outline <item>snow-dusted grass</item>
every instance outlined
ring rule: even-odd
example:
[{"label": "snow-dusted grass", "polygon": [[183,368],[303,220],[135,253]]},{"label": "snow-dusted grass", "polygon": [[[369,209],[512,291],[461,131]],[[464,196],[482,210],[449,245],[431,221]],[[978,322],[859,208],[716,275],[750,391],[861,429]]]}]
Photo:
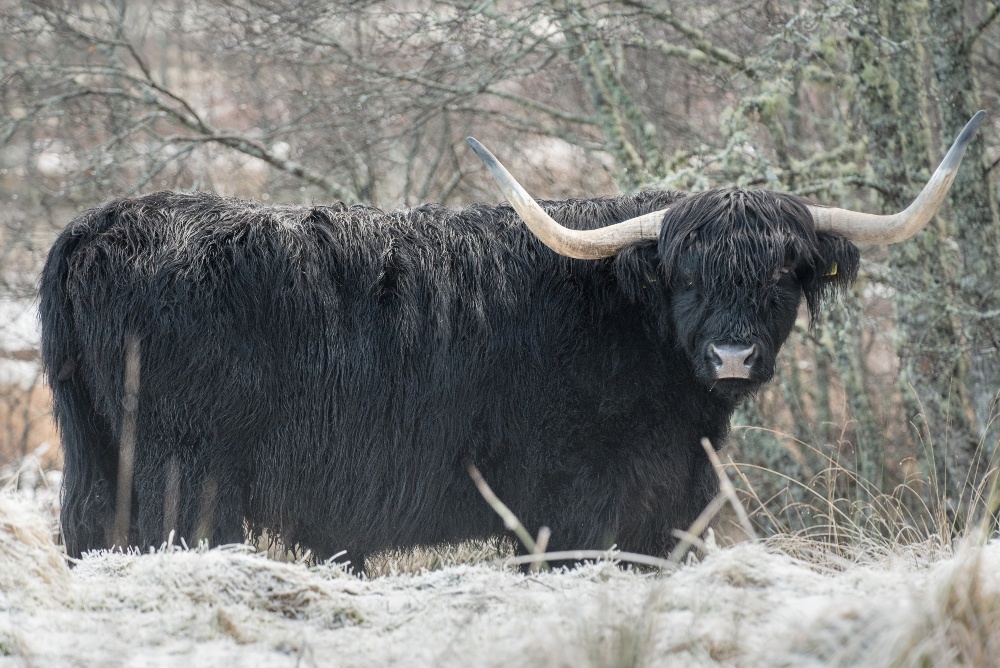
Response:
[{"label": "snow-dusted grass", "polygon": [[202,551],[173,548],[153,554],[100,553],[87,556],[74,569],[67,568],[53,540],[51,512],[23,494],[0,494],[0,666],[498,666],[521,665],[572,666],[908,666],[993,665],[1000,652],[1000,542],[958,541],[953,549],[934,542],[879,550],[868,559],[825,558],[821,544],[804,545],[805,538],[788,537],[716,548],[669,573],[636,572],[604,562],[562,571],[526,575],[494,563],[446,566],[436,570],[359,579],[334,566],[274,561],[241,546]]}]

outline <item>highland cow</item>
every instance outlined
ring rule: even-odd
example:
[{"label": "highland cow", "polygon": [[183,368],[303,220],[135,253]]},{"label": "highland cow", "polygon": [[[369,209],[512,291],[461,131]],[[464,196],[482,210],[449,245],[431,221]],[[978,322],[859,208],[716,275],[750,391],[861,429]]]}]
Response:
[{"label": "highland cow", "polygon": [[433,205],[391,212],[359,206],[268,206],[206,194],[159,193],[111,201],[76,218],[54,243],[41,279],[43,354],[66,459],[61,524],[68,555],[119,545],[157,547],[169,536],[220,545],[266,534],[325,558],[343,551],[357,566],[373,551],[497,535],[504,528],[466,473],[472,463],[531,531],[547,524],[553,549],[608,548],[662,555],[715,496],[717,480],[700,440],[723,445],[735,405],[772,377],[777,353],[791,331],[802,299],[816,318],[827,295],[854,279],[860,256],[854,242],[894,244],[924,227],[943,200],[982,111],[965,130],[913,206],[896,216],[876,216],[810,205],[793,195],[736,189],[700,193],[646,192],[623,198],[534,202],[482,146],[470,139],[513,205],[475,205],[459,210]]}]

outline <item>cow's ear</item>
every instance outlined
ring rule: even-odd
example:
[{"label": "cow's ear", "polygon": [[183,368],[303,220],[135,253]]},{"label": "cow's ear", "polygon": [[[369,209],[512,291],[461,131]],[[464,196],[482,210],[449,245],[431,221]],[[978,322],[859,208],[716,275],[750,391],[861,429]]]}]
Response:
[{"label": "cow's ear", "polygon": [[634,303],[640,303],[652,298],[657,298],[665,291],[662,287],[663,278],[658,270],[656,244],[647,242],[630,245],[620,251],[613,260],[613,268],[621,288],[628,299]]},{"label": "cow's ear", "polygon": [[818,251],[816,265],[816,278],[827,285],[837,288],[849,286],[856,279],[860,261],[860,253],[855,244],[841,236],[834,234],[818,233]]},{"label": "cow's ear", "polygon": [[817,252],[814,257],[813,272],[806,279],[802,286],[808,303],[811,320],[815,320],[825,299],[833,296],[855,282],[860,262],[860,254],[858,248],[850,241],[836,234],[820,232],[817,236]]}]

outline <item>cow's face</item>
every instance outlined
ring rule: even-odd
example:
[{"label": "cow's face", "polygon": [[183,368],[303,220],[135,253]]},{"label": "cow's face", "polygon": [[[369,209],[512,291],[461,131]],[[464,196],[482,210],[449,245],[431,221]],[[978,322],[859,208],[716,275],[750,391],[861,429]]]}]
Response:
[{"label": "cow's face", "polygon": [[693,248],[681,255],[672,283],[671,311],[677,340],[692,362],[698,379],[705,385],[720,392],[741,394],[752,391],[772,378],[777,353],[791,331],[797,315],[802,293],[795,263],[745,263],[742,280],[722,286],[703,270],[714,263],[704,255],[712,250],[699,249],[696,242]]},{"label": "cow's face", "polygon": [[677,342],[690,359],[698,381],[712,391],[737,396],[751,393],[773,377],[778,351],[792,331],[803,295],[808,299],[814,314],[821,290],[837,281],[850,280],[857,265],[857,248],[839,238],[816,234],[808,210],[796,199],[768,192],[735,190],[711,192],[693,196],[673,207],[665,220],[660,241],[660,255],[670,290],[671,325]]}]

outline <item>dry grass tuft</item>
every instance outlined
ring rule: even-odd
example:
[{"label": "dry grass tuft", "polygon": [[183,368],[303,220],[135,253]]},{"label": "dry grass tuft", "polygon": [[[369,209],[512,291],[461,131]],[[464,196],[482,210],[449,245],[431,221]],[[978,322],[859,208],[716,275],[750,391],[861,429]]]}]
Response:
[{"label": "dry grass tuft", "polygon": [[[924,480],[915,474],[890,489],[884,489],[820,449],[786,435],[774,433],[776,437],[793,441],[797,450],[810,451],[813,457],[823,461],[826,465],[808,480],[796,480],[780,472],[749,464],[728,464],[742,484],[740,490],[749,509],[749,515],[772,545],[804,559],[816,558],[834,565],[878,562],[903,553],[919,553],[928,561],[953,554],[956,542],[996,514],[997,498],[995,483],[999,469],[994,463],[976,487],[969,482],[963,496],[968,501],[958,506],[941,492],[933,476]],[[796,500],[780,504],[773,498],[765,498],[758,494],[749,478],[748,472],[780,481],[789,489],[794,489]],[[719,526],[719,534],[733,533],[728,526]]]},{"label": "dry grass tuft", "polygon": [[29,503],[7,490],[0,492],[0,578],[0,592],[15,593],[20,597],[38,601],[52,597],[59,598],[69,577],[69,572],[63,553],[54,543],[55,528],[54,521],[39,504]]},{"label": "dry grass tuft", "polygon": [[915,609],[915,615],[905,632],[899,637],[890,658],[894,666],[920,668],[927,666],[967,666],[977,668],[988,668],[996,666],[1000,652],[1000,584],[993,573],[984,571],[983,548],[972,542],[959,550],[949,572],[942,577],[937,587],[930,590]]},{"label": "dry grass tuft", "polygon": [[366,561],[365,573],[369,578],[416,573],[440,569],[452,566],[478,564],[507,559],[515,555],[515,545],[511,539],[503,537],[481,540],[467,541],[456,544],[449,544],[427,547],[417,547],[405,550],[391,550],[371,556]]},{"label": "dry grass tuft", "polygon": [[592,668],[644,668],[651,665],[655,653],[656,635],[655,614],[647,614],[647,610],[655,605],[651,603],[638,613],[626,615],[624,618],[600,619],[581,628],[579,639],[587,665]]}]

